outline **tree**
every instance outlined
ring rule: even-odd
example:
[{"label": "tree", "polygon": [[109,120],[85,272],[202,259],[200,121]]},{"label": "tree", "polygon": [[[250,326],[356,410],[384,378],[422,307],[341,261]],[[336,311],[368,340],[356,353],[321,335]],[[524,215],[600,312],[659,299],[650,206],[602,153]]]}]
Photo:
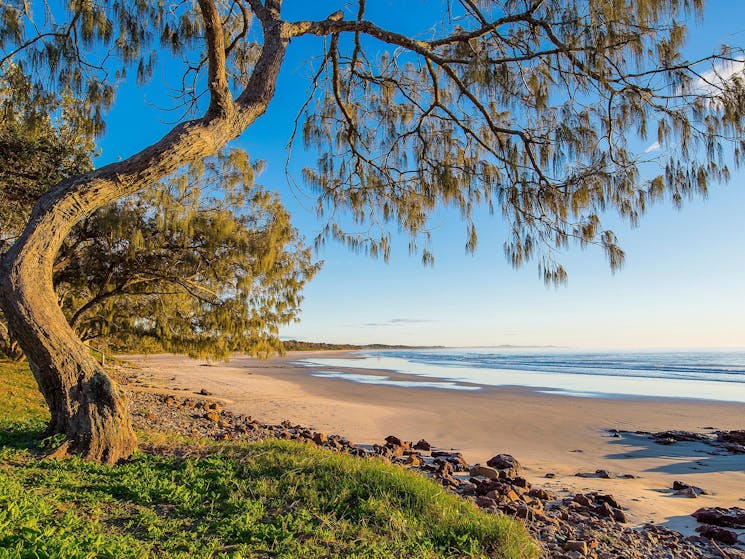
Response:
[{"label": "tree", "polygon": [[[113,78],[134,70],[142,83],[148,82],[159,62],[183,67],[184,101],[202,116],[180,122],[159,141],[127,159],[63,181],[42,196],[21,236],[3,257],[0,306],[26,355],[52,412],[51,431],[67,434],[71,448],[94,460],[114,461],[132,452],[135,442],[120,394],[65,322],[52,288],[54,257],[74,224],[113,200],[139,191],[183,166],[213,154],[262,116],[273,96],[283,57],[292,40],[305,36],[323,37],[321,62],[312,80],[314,88],[302,114],[304,141],[318,150],[318,166],[305,171],[306,180],[319,191],[319,209],[348,209],[359,222],[398,223],[415,240],[426,233],[426,218],[439,203],[460,207],[468,230],[468,249],[478,242],[470,211],[481,203],[500,212],[513,231],[505,246],[508,258],[516,266],[536,257],[547,281],[562,281],[564,272],[551,254],[571,241],[601,244],[614,268],[624,258],[612,232],[601,227],[600,214],[613,210],[635,222],[651,201],[669,194],[675,202],[728,176],[728,153],[740,160],[745,100],[742,75],[722,80],[709,72],[742,61],[742,52],[728,47],[700,60],[687,60],[680,54],[687,30],[677,19],[703,15],[703,0],[462,0],[439,3],[442,22],[412,38],[366,18],[366,1],[358,0],[356,13],[348,18],[344,10],[298,22],[282,17],[282,0],[203,0],[193,3],[125,2],[73,1],[64,15],[43,10],[42,20],[34,20],[28,4],[19,1],[2,4],[2,63],[13,62],[54,90],[70,90],[96,119],[113,100]],[[330,221],[325,233],[375,253],[387,254],[387,238],[365,239],[351,235]],[[633,146],[655,139],[664,149],[653,165],[659,172],[650,180],[642,180],[643,156]]]},{"label": "tree", "polygon": [[278,197],[253,184],[256,167],[242,149],[224,150],[136,197],[130,197],[102,209],[82,220],[65,240],[55,262],[54,281],[61,305],[70,325],[81,339],[122,349],[181,353],[196,357],[225,358],[233,351],[265,355],[282,350],[277,328],[296,319],[301,299],[300,290],[318,269]]},{"label": "tree", "polygon": [[[225,150],[147,190],[143,195],[106,206],[76,225],[64,242],[54,264],[54,283],[65,317],[83,342],[93,340],[100,347],[169,351],[202,357],[225,358],[233,350],[260,355],[282,350],[277,327],[296,319],[300,301],[299,291],[318,269],[289,221],[289,216],[277,197],[254,185],[254,176],[261,165],[252,164],[244,150]],[[73,112],[77,104],[40,91],[15,67],[11,67],[0,87],[0,108],[4,117],[0,129],[0,210],[3,226],[0,253],[21,230],[37,198],[62,178],[92,169],[94,129],[81,127]],[[25,357],[0,313],[0,352],[15,361]]]}]

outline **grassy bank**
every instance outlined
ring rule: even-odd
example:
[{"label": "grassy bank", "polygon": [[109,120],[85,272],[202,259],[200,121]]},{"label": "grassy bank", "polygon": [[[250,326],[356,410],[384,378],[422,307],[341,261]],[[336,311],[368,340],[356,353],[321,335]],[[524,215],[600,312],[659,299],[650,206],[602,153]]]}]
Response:
[{"label": "grassy bank", "polygon": [[[535,557],[535,549],[521,524],[480,511],[421,476],[375,460],[359,459],[299,443],[272,441],[248,444],[200,442],[179,452],[139,453],[129,462],[112,468],[76,460],[36,460],[33,436],[39,434],[45,418],[42,404],[27,370],[0,362],[0,396],[14,392],[14,396],[0,398],[2,441],[0,448],[0,557],[114,558],[175,557],[184,558],[277,558],[352,557],[356,558]],[[29,402],[16,401],[23,393]]]}]

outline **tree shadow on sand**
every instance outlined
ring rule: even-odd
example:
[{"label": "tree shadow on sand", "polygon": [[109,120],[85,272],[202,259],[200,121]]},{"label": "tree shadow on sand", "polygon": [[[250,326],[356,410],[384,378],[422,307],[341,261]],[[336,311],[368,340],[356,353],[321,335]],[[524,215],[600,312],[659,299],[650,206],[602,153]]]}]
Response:
[{"label": "tree shadow on sand", "polygon": [[667,445],[658,444],[648,435],[632,433],[623,433],[620,438],[614,438],[610,440],[610,444],[634,447],[617,453],[606,455],[606,458],[614,460],[633,459],[654,459],[663,460],[668,463],[649,468],[643,471],[675,475],[720,472],[736,472],[745,473],[745,455],[732,454],[704,442],[682,441]]}]

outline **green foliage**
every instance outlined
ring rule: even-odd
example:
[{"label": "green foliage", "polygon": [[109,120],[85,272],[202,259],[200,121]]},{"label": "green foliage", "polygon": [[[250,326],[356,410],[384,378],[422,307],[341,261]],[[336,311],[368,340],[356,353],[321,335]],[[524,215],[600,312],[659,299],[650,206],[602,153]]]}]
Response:
[{"label": "green foliage", "polygon": [[76,227],[60,251],[55,282],[64,311],[81,338],[121,350],[169,351],[193,356],[222,358],[235,351],[264,355],[282,350],[277,328],[296,319],[302,299],[299,292],[318,269],[278,197],[253,184],[260,165],[252,164],[245,152],[232,148],[200,162],[137,197],[128,198],[95,213]]},{"label": "green foliage", "polygon": [[[458,208],[466,223],[466,250],[475,250],[478,238],[472,216],[474,208],[485,205],[504,220],[512,232],[504,247],[507,258],[516,268],[537,257],[546,282],[563,282],[567,273],[554,257],[571,243],[601,245],[613,270],[622,265],[624,255],[613,232],[603,228],[602,218],[613,211],[634,225],[652,202],[667,197],[676,205],[692,195],[705,195],[710,184],[729,179],[728,163],[738,163],[744,147],[745,85],[742,48],[727,47],[699,60],[686,60],[681,52],[688,29],[680,22],[703,16],[703,0],[569,0],[563,1],[505,0],[489,2],[460,2],[450,21],[414,40],[360,24],[361,33],[346,39],[342,33],[332,35],[306,107],[302,136],[306,146],[319,152],[315,167],[304,169],[304,177],[319,193],[318,212],[334,215],[341,207],[349,210],[359,224],[394,223],[410,234],[413,246],[424,238],[423,260],[430,263],[428,217],[442,205]],[[386,226],[361,235],[350,233],[331,219],[323,234],[342,240],[352,247],[388,257],[389,239]],[[643,152],[654,142],[660,151]]]},{"label": "green foliage", "polygon": [[[473,210],[482,205],[502,218],[511,232],[503,248],[514,267],[536,259],[546,282],[562,282],[567,274],[556,258],[570,244],[602,246],[613,270],[622,265],[624,255],[613,232],[602,221],[612,211],[635,225],[651,203],[666,198],[677,206],[692,195],[705,195],[711,183],[727,181],[732,160],[738,165],[745,149],[743,126],[745,99],[741,46],[727,46],[693,61],[683,56],[687,25],[704,16],[704,0],[498,0],[483,2],[433,2],[431,21],[423,21],[416,38],[395,33],[366,18],[365,1],[358,1],[356,19],[327,18],[328,6],[304,23],[279,22],[288,38],[311,34],[325,37],[320,66],[314,73],[312,90],[298,122],[305,143],[317,157],[316,166],[304,170],[305,181],[318,192],[318,212],[328,217],[318,243],[332,237],[375,255],[389,255],[389,228],[397,226],[410,235],[412,250],[420,250],[426,264],[433,260],[428,233],[429,217],[442,205],[458,208],[466,225],[465,248],[474,251],[479,241]],[[75,96],[93,129],[103,128],[102,112],[113,102],[116,78],[135,72],[141,84],[150,79],[158,65],[182,84],[177,96],[187,114],[205,106],[210,55],[200,7],[195,3],[168,4],[161,2],[69,2],[56,19],[27,1],[16,0],[0,5],[0,64],[13,63],[49,91]],[[225,42],[218,47],[225,59],[211,69],[227,80],[235,98],[243,93],[262,46],[256,13],[281,19],[281,2],[215,2]],[[337,222],[340,208],[348,211],[365,232],[351,233]]]},{"label": "green foliage", "polygon": [[0,557],[28,558],[41,556],[70,559],[94,557],[231,558],[263,557],[292,558],[413,558],[432,559],[460,557],[518,559],[537,557],[537,548],[519,521],[479,511],[474,505],[455,496],[420,475],[374,460],[365,460],[323,450],[302,443],[269,441],[247,445],[216,446],[209,457],[188,459],[140,454],[125,464],[114,467],[97,465],[76,459],[35,461],[23,451],[4,448],[0,452],[0,550]]},{"label": "green foliage", "polygon": [[76,115],[78,102],[68,96],[62,97],[46,92],[35,84],[16,66],[7,64],[0,78],[0,202],[0,253],[4,252],[9,241],[20,232],[27,220],[33,205],[39,196],[61,180],[92,169],[93,135],[81,125]]},{"label": "green foliage", "polygon": [[6,429],[13,424],[15,430],[22,431],[33,430],[33,425],[43,425],[43,422],[48,420],[49,416],[45,403],[39,392],[36,382],[27,364],[23,363],[10,362],[6,360],[0,359],[0,423]]},{"label": "green foliage", "polygon": [[[95,345],[125,350],[166,351],[221,358],[234,350],[263,355],[282,350],[277,328],[294,320],[299,312],[301,288],[318,270],[279,199],[253,183],[261,164],[252,164],[245,152],[233,148],[192,166],[138,197],[129,198],[99,210],[76,227],[65,242],[55,264],[55,284],[66,315],[83,340],[96,340]],[[0,162],[0,252],[25,223],[37,198],[59,181],[91,167],[92,136],[78,126],[73,104],[43,94],[14,66],[0,87],[0,107],[5,117],[0,127]],[[0,353],[19,360],[24,356],[0,316]]]}]

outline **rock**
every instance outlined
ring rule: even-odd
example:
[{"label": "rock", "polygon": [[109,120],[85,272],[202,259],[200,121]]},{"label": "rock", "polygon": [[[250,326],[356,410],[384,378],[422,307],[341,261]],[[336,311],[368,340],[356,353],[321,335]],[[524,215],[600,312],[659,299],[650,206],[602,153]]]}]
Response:
[{"label": "rock", "polygon": [[745,529],[745,509],[738,507],[733,507],[729,509],[718,507],[713,507],[709,508],[701,508],[691,514],[698,522],[723,527]]},{"label": "rock", "polygon": [[484,496],[480,496],[475,499],[475,504],[481,508],[497,508],[497,501],[492,498]]},{"label": "rock", "polygon": [[504,497],[510,501],[515,501],[519,500],[519,496],[517,492],[512,489],[511,489],[504,494]]},{"label": "rock", "polygon": [[210,396],[213,394],[204,388],[201,388],[197,393],[197,394],[206,396]]},{"label": "rock", "polygon": [[478,477],[485,477],[489,479],[495,480],[499,478],[499,472],[495,469],[491,467],[479,465],[478,464],[470,468],[469,472],[471,476]]},{"label": "rock", "polygon": [[614,509],[607,503],[603,502],[603,503],[594,509],[594,512],[600,516],[610,518],[614,518]]},{"label": "rock", "polygon": [[704,525],[696,528],[696,532],[707,538],[721,542],[728,545],[733,545],[737,543],[738,537],[736,533],[730,530],[710,525]]},{"label": "rock", "polygon": [[695,498],[699,495],[708,495],[709,492],[699,487],[693,486],[681,481],[674,481],[672,487],[676,495],[686,496],[691,498]]},{"label": "rock", "polygon": [[415,467],[419,466],[423,463],[422,459],[418,456],[414,454],[409,454],[405,460],[406,465],[416,466]]},{"label": "rock", "polygon": [[214,411],[209,411],[203,415],[203,418],[215,423],[219,421],[220,417],[218,413]]},{"label": "rock", "polygon": [[548,472],[550,473],[546,473],[544,477],[548,479],[553,479],[557,476],[556,475],[555,473]]},{"label": "rock", "polygon": [[616,477],[615,474],[612,473],[607,470],[603,469],[597,469],[595,473],[599,478],[606,479],[612,479]]},{"label": "rock", "polygon": [[215,412],[220,413],[222,410],[221,406],[217,403],[216,402],[212,402],[207,405],[207,409]]},{"label": "rock", "polygon": [[723,431],[717,433],[717,442],[733,443],[739,445],[745,445],[745,430],[733,430],[731,431]]},{"label": "rock", "polygon": [[437,470],[441,475],[451,475],[454,471],[453,465],[448,461],[440,461],[435,463],[438,467]]},{"label": "rock", "polygon": [[621,505],[617,501],[612,495],[598,494],[594,494],[595,498],[599,501],[607,503],[610,506],[615,509],[620,509]]},{"label": "rock", "polygon": [[592,503],[588,497],[586,495],[582,494],[577,494],[573,497],[573,501],[583,506],[588,507],[592,505]]},{"label": "rock", "polygon": [[704,434],[690,432],[684,431],[675,430],[671,431],[666,431],[652,434],[652,437],[657,444],[669,445],[678,442],[707,442],[712,440],[711,436]]},{"label": "rock", "polygon": [[547,491],[541,488],[533,488],[528,493],[529,496],[534,497],[541,500],[551,500],[551,494]]},{"label": "rock", "polygon": [[399,446],[407,448],[410,448],[410,443],[406,443],[399,438],[393,435],[390,435],[385,438],[386,442],[391,445],[395,446]]},{"label": "rock", "polygon": [[487,465],[498,470],[511,470],[518,472],[522,470],[522,467],[516,458],[508,454],[499,454],[487,460]]},{"label": "rock", "polygon": [[417,443],[413,445],[413,449],[417,450],[430,451],[431,451],[431,445],[426,440],[422,439],[420,439]]},{"label": "rock", "polygon": [[583,555],[587,555],[588,551],[588,547],[586,541],[576,540],[568,540],[563,544],[563,549],[567,551],[574,551],[579,552]]},{"label": "rock", "polygon": [[696,491],[693,487],[687,487],[689,488],[681,489],[676,491],[675,494],[676,495],[684,496],[690,498],[696,498],[698,497],[698,493]]},{"label": "rock", "polygon": [[312,440],[318,445],[322,445],[328,442],[328,437],[326,434],[319,432],[315,432],[313,435]]},{"label": "rock", "polygon": [[459,489],[461,494],[466,495],[472,495],[476,493],[477,486],[473,483],[469,481],[461,482]]},{"label": "rock", "polygon": [[399,458],[403,456],[404,454],[404,447],[402,446],[393,446],[391,450],[389,455],[394,458]]},{"label": "rock", "polygon": [[524,478],[520,477],[516,477],[512,480],[512,484],[517,487],[519,487],[523,489],[529,489],[530,485],[528,481]]},{"label": "rock", "polygon": [[614,520],[620,523],[626,523],[627,519],[624,512],[622,510],[618,509],[612,509],[613,511],[613,516]]}]

